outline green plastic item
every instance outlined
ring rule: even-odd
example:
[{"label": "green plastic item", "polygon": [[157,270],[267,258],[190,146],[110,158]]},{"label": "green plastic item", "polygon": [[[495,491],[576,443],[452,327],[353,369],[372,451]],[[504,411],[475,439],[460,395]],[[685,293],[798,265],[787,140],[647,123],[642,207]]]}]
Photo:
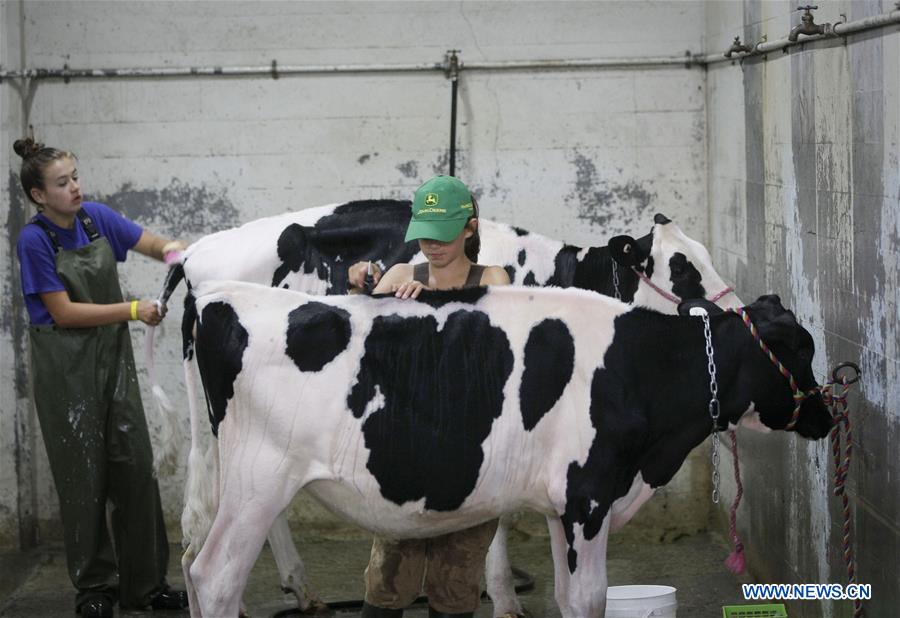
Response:
[{"label": "green plastic item", "polygon": [[735,605],[723,607],[723,618],[788,618],[784,604],[762,604],[760,605]]}]

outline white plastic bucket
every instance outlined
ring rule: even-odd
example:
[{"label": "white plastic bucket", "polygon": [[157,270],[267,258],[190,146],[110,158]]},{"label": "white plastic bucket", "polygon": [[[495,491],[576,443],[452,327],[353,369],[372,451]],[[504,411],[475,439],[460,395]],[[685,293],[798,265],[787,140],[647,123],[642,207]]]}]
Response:
[{"label": "white plastic bucket", "polygon": [[676,589],[670,586],[652,585],[628,585],[608,587],[605,618],[676,618],[677,603],[676,598]]}]

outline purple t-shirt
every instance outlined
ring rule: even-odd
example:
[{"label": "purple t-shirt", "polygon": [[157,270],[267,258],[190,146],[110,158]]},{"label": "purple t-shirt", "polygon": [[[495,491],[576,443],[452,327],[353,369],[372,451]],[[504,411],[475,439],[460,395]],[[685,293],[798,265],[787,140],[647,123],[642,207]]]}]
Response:
[{"label": "purple t-shirt", "polygon": [[[32,324],[50,324],[54,322],[38,294],[66,290],[56,271],[54,248],[46,232],[36,224],[28,224],[22,229],[17,242],[17,253],[20,264],[21,279],[26,306]],[[134,247],[143,231],[140,226],[103,204],[83,201],[82,207],[91,218],[99,234],[107,239],[118,262],[124,262],[128,250]],[[35,218],[39,218],[55,231],[61,250],[77,249],[90,243],[80,219],[76,218],[73,230],[60,228],[39,212]]]}]

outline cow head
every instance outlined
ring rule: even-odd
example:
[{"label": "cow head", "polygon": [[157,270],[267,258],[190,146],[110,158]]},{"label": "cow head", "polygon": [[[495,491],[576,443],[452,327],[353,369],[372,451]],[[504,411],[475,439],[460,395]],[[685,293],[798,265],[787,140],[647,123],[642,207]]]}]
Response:
[{"label": "cow head", "polygon": [[[609,241],[610,256],[621,265],[632,268],[649,279],[652,285],[641,279],[633,299],[634,304],[672,314],[679,299],[714,298],[728,287],[714,268],[708,251],[702,244],[686,236],[678,226],[662,214],[654,216],[650,247],[644,246],[629,235],[617,236]],[[740,300],[731,292],[716,299],[718,306],[728,308],[741,306]],[[675,298],[667,298],[664,293]]]},{"label": "cow head", "polygon": [[[748,329],[736,314],[732,319],[736,326],[727,332],[728,343],[722,342],[713,345],[738,345],[737,340],[746,342],[748,352],[737,373],[739,408],[728,421],[758,430],[785,429],[792,417],[795,405],[789,381],[763,351]],[[813,337],[797,322],[793,313],[783,307],[777,295],[766,295],[744,308],[758,331],[760,338],[794,377],[800,391],[808,392],[818,386],[811,369],[814,350]],[[803,437],[817,439],[825,437],[831,428],[833,422],[820,394],[817,392],[803,400],[799,418],[794,429]],[[679,313],[687,314],[692,306],[702,306],[712,315],[724,313],[720,308],[704,300],[695,301],[679,304]],[[745,407],[748,399],[751,403],[749,410]]]}]

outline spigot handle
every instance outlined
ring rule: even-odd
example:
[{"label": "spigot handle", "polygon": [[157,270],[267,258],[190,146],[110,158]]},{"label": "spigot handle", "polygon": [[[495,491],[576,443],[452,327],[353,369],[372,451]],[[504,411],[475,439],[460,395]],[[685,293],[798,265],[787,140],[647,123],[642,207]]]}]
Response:
[{"label": "spigot handle", "polygon": [[799,11],[805,10],[808,14],[811,10],[816,10],[820,7],[812,5],[808,5],[806,6],[802,6],[797,8],[798,12]]}]

